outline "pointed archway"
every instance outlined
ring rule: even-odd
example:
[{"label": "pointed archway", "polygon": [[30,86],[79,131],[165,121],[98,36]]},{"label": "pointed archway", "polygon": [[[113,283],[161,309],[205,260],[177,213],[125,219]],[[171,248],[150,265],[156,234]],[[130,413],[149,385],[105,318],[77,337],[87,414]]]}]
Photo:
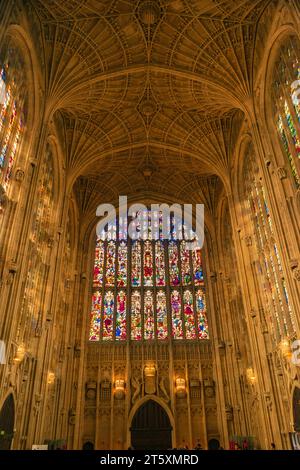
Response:
[{"label": "pointed archway", "polygon": [[15,418],[15,408],[13,394],[9,394],[4,403],[0,412],[0,450],[10,450],[13,437],[14,424]]},{"label": "pointed archway", "polygon": [[131,432],[131,441],[133,449],[142,450],[155,449],[164,450],[172,448],[172,427],[168,415],[161,405],[153,400],[148,400],[139,407],[133,418],[130,430]]}]

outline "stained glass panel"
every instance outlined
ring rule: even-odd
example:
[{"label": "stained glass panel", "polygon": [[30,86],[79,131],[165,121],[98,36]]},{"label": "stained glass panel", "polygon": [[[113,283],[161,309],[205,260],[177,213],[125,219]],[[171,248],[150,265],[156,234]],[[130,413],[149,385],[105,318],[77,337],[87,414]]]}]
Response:
[{"label": "stained glass panel", "polygon": [[117,286],[119,287],[125,287],[127,284],[127,245],[125,242],[121,242],[118,248],[118,265]]},{"label": "stained glass panel", "polygon": [[196,308],[198,324],[198,331],[199,339],[209,339],[208,326],[207,318],[206,313],[206,302],[205,291],[203,287],[202,289],[198,289],[196,292]]},{"label": "stained glass panel", "polygon": [[204,283],[203,271],[202,267],[201,250],[197,248],[198,249],[194,249],[192,255],[193,261],[194,281],[194,282],[196,286],[203,285]]},{"label": "stained glass panel", "polygon": [[161,290],[157,294],[156,308],[157,316],[157,338],[160,339],[166,339],[168,335],[168,330],[167,311],[166,296],[165,292]]},{"label": "stained glass panel", "polygon": [[106,270],[106,287],[112,287],[114,286],[115,278],[115,266],[116,250],[116,246],[114,241],[110,241],[107,246]]},{"label": "stained glass panel", "polygon": [[153,299],[153,295],[152,291],[148,290],[145,292],[144,301],[144,338],[145,340],[154,339],[154,310]]},{"label": "stained glass panel", "polygon": [[174,289],[171,293],[171,303],[172,325],[172,335],[174,339],[182,339],[183,337],[182,316],[181,301],[181,297],[179,291],[175,290]]},{"label": "stained glass panel", "polygon": [[113,338],[113,330],[114,308],[114,294],[112,291],[108,291],[105,293],[104,300],[103,322],[103,334],[102,336],[104,340],[114,339]]},{"label": "stained glass panel", "polygon": [[155,258],[156,280],[156,285],[159,287],[165,286],[165,254],[163,242],[159,241],[157,241],[155,245]]},{"label": "stained glass panel", "polygon": [[132,245],[131,264],[131,275],[132,285],[133,287],[137,287],[141,285],[141,244],[139,241],[135,241]]},{"label": "stained glass panel", "polygon": [[185,326],[185,331],[186,339],[196,339],[195,324],[194,312],[193,301],[193,296],[191,291],[188,290],[184,292],[183,299]]},{"label": "stained glass panel", "polygon": [[168,253],[169,251],[169,268],[170,284],[173,286],[178,286],[180,283],[180,279],[178,261],[178,247],[176,242],[172,241],[169,244]]},{"label": "stained glass panel", "polygon": [[95,252],[94,271],[93,286],[96,287],[100,287],[103,285],[103,281],[104,259],[104,242],[100,240],[97,240],[97,243]]},{"label": "stained glass panel", "polygon": [[191,276],[190,261],[190,251],[191,250],[187,249],[186,242],[182,241],[180,248],[181,254],[181,272],[182,282],[184,286],[187,286],[191,284],[191,280],[192,280]]},{"label": "stained glass panel", "polygon": [[152,244],[149,240],[144,243],[144,285],[147,286],[153,286],[153,261],[152,248]]},{"label": "stained glass panel", "polygon": [[93,294],[92,299],[92,304],[90,318],[90,327],[89,340],[92,341],[97,341],[100,339],[101,317],[101,308],[102,300],[101,293],[97,291]]},{"label": "stained glass panel", "polygon": [[132,293],[131,300],[131,311],[130,315],[131,323],[131,339],[134,340],[141,340],[142,338],[142,326],[141,305],[141,296],[139,291],[135,291]]},{"label": "stained glass panel", "polygon": [[126,295],[124,291],[120,291],[117,296],[117,304],[116,325],[116,340],[126,340]]}]

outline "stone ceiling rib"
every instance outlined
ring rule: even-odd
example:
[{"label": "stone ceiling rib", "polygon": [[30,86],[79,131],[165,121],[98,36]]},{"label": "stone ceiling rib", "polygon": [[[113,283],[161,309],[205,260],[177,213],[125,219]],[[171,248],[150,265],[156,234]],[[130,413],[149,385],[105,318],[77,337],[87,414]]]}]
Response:
[{"label": "stone ceiling rib", "polygon": [[[216,175],[226,184],[228,179],[232,149],[252,92],[254,58],[253,53],[261,16],[268,6],[268,15],[272,14],[272,0],[28,0],[29,17],[35,18],[40,28],[40,47],[44,55],[45,92],[48,99],[48,114],[53,116],[64,142],[66,150],[66,164],[72,183],[77,178],[100,178],[111,182],[111,198],[115,197],[118,190],[134,191],[136,187],[142,189],[140,175],[151,173],[152,187],[148,180],[143,183],[150,193],[155,189],[169,195],[175,191],[182,198],[193,188],[194,176],[212,178]],[[186,175],[179,190],[174,190],[174,181],[181,174]],[[116,179],[113,172],[118,172],[118,164],[125,176],[125,181]]]}]

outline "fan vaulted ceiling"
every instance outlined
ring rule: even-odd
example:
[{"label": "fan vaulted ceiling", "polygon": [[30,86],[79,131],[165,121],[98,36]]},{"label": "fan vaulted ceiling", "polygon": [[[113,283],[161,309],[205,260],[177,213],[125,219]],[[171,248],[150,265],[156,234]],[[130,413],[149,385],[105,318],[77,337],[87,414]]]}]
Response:
[{"label": "fan vaulted ceiling", "polygon": [[253,54],[258,22],[265,9],[274,2],[266,0],[32,0],[28,3],[42,33],[46,90],[50,110],[59,122],[66,144],[67,166],[76,183],[76,188],[91,187],[101,195],[140,192],[170,194],[186,199],[199,181],[214,175],[226,178],[232,147],[243,116],[244,104],[252,91],[253,73]]}]

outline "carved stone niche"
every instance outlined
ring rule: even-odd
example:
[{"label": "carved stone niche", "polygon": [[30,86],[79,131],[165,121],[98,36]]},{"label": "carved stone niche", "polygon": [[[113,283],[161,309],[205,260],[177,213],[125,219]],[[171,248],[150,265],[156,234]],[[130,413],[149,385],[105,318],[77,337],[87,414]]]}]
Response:
[{"label": "carved stone niche", "polygon": [[204,387],[204,389],[205,397],[209,398],[213,398],[215,395],[215,384],[212,378],[206,378],[203,383]]},{"label": "carved stone niche", "polygon": [[252,239],[250,235],[248,235],[244,237],[244,240],[247,247],[253,246],[252,245]]},{"label": "carved stone niche", "polygon": [[81,351],[80,343],[77,341],[76,340],[74,347],[74,356],[78,358],[80,357]]},{"label": "carved stone niche", "polygon": [[197,379],[192,378],[191,380],[190,378],[190,387],[193,388],[200,388],[200,381],[201,380]]},{"label": "carved stone niche", "polygon": [[276,171],[277,171],[277,174],[280,180],[287,178],[287,173],[285,168],[283,167],[278,167]]},{"label": "carved stone niche", "polygon": [[218,345],[218,347],[220,354],[224,355],[225,353],[225,351],[226,345],[224,340],[219,340]]},{"label": "carved stone niche", "polygon": [[297,268],[293,270],[294,279],[298,281],[300,281],[300,268]]},{"label": "carved stone niche", "polygon": [[300,279],[300,270],[299,263],[297,259],[293,259],[291,260],[290,260],[289,264],[293,274],[294,280],[295,278],[298,282]]},{"label": "carved stone niche", "polygon": [[21,168],[17,168],[15,172],[15,180],[20,183],[24,180],[25,173],[23,169]]},{"label": "carved stone niche", "polygon": [[7,197],[4,189],[0,183],[0,205],[2,205],[5,209],[5,205],[6,206],[8,202],[8,198]]},{"label": "carved stone niche", "polygon": [[233,408],[230,404],[226,404],[225,406],[225,410],[226,416],[227,421],[232,421],[233,419]]},{"label": "carved stone niche", "polygon": [[74,408],[71,408],[69,411],[69,424],[71,425],[75,425],[76,416],[76,412]]},{"label": "carved stone niche", "polygon": [[96,381],[90,380],[86,383],[86,391],[85,396],[87,400],[95,400],[96,398],[97,385]]},{"label": "carved stone niche", "polygon": [[147,363],[144,368],[145,389],[145,393],[148,394],[155,394],[156,392],[156,368],[154,363]]}]

